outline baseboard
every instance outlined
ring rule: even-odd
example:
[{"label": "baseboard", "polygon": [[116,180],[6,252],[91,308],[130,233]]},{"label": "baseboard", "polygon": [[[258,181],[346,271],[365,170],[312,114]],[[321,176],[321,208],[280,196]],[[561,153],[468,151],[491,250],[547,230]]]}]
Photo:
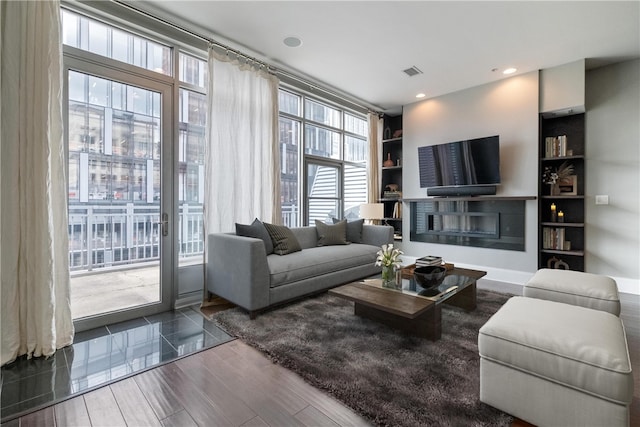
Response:
[{"label": "baseboard", "polygon": [[179,296],[174,305],[174,309],[179,309],[194,304],[201,303],[203,299],[203,295],[202,291],[196,291],[198,292],[193,292]]}]

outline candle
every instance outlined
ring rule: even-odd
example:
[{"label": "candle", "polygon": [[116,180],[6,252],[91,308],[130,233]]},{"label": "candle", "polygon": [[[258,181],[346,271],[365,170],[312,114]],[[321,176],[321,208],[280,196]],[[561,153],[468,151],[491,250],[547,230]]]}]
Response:
[{"label": "candle", "polygon": [[550,209],[551,207],[551,221],[554,222],[556,221],[556,205],[553,203],[552,202]]},{"label": "candle", "polygon": [[564,222],[564,215],[563,211],[559,211],[558,214],[558,222]]}]

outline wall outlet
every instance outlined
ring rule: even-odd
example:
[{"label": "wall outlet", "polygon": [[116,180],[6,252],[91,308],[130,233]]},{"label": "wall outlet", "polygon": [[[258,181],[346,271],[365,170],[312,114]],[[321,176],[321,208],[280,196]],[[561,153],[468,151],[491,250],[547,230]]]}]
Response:
[{"label": "wall outlet", "polygon": [[608,205],[609,203],[609,196],[607,195],[596,195],[595,198],[595,204],[598,205]]}]

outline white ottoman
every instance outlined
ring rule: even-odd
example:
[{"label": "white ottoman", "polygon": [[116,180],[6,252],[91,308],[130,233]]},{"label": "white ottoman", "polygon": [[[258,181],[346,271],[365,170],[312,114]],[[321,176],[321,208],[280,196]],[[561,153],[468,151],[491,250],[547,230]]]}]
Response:
[{"label": "white ottoman", "polygon": [[480,400],[521,419],[539,426],[579,425],[588,426],[629,426],[629,409],[633,396],[633,378],[624,329],[620,318],[609,313],[551,301],[513,296],[479,331],[478,345],[480,357]]},{"label": "white ottoman", "polygon": [[560,302],[605,311],[620,316],[620,304],[616,282],[610,277],[588,273],[567,270],[549,269],[541,269],[524,285],[523,296]]}]

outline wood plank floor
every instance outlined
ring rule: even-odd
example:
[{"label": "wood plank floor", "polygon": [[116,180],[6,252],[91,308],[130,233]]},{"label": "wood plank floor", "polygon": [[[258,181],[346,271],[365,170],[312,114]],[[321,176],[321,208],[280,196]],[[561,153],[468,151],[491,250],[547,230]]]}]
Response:
[{"label": "wood plank floor", "polygon": [[368,422],[342,404],[306,383],[294,373],[274,364],[256,350],[238,340],[235,340],[90,392],[3,424],[9,426],[226,426],[368,426]]},{"label": "wood plank floor", "polygon": [[[364,426],[369,425],[367,421],[323,392],[307,384],[297,375],[271,362],[259,352],[238,340],[230,342],[146,372],[8,422],[2,426],[161,426]],[[635,380],[634,397],[631,409],[631,426],[640,426],[640,296],[621,294],[622,318],[625,325]],[[493,284],[490,288],[516,294],[517,288],[502,288]],[[530,426],[525,422],[516,420],[512,426]]]}]

